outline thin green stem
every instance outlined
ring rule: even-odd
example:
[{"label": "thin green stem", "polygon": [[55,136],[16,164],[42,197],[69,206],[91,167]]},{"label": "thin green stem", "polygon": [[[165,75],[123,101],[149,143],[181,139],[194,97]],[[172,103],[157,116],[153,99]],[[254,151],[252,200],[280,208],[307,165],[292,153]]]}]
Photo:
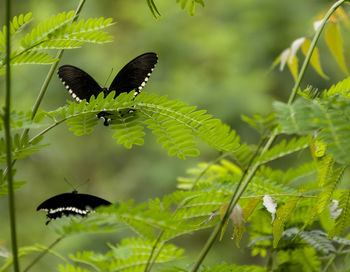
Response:
[{"label": "thin green stem", "polygon": [[11,236],[12,254],[13,256],[14,272],[20,272],[19,263],[18,248],[17,244],[16,223],[15,197],[13,185],[12,158],[11,135],[10,119],[11,105],[11,67],[10,63],[11,47],[10,40],[11,36],[10,31],[11,9],[11,0],[6,0],[6,28],[7,26],[6,35],[6,79],[5,77],[6,85],[5,110],[4,115],[4,127],[5,131],[6,151],[6,160],[8,171],[7,179],[8,185],[8,201],[10,222]]},{"label": "thin green stem", "polygon": [[336,253],[334,253],[325,266],[322,270],[321,272],[326,272],[328,270],[329,266],[333,264],[336,257],[341,254],[342,250],[345,246],[343,243],[341,246],[340,245]]},{"label": "thin green stem", "polygon": [[33,266],[43,257],[56,245],[66,236],[60,236],[50,245],[33,260],[23,271],[23,272],[27,272]]},{"label": "thin green stem", "polygon": [[[156,255],[153,257],[154,252],[158,244],[165,232],[165,230],[162,230],[158,235],[158,236],[152,248],[151,253],[147,262],[144,272],[146,272],[150,271],[158,256],[164,243],[163,241],[162,243],[158,250]],[[193,183],[191,191],[193,189],[199,181],[201,177],[205,174],[212,165],[230,154],[226,153],[223,153],[217,157],[209,163],[207,165],[200,173],[196,178]],[[189,201],[189,199],[185,199],[182,203],[181,202],[173,213],[173,217],[176,214],[179,209]]]},{"label": "thin green stem", "polygon": [[197,271],[204,260],[209,251],[215,242],[216,239],[220,231],[228,219],[231,213],[234,206],[237,202],[238,201],[236,196],[239,195],[240,187],[243,181],[247,175],[250,168],[256,157],[259,153],[260,148],[263,143],[263,139],[261,139],[258,148],[257,148],[255,153],[251,158],[246,168],[241,177],[233,194],[228,205],[228,207],[223,217],[220,221],[219,224],[216,225],[214,229],[210,235],[199,256],[196,262],[191,270],[191,272]]},{"label": "thin green stem", "polygon": [[[37,98],[34,104],[32,111],[31,119],[33,120],[36,115],[43,98],[45,94],[52,77],[56,70],[60,59],[65,49],[61,49],[57,51],[56,57],[58,61],[52,64],[48,73],[41,88]],[[80,1],[77,8],[76,9],[72,22],[76,21],[78,18],[84,4],[86,0],[80,0]],[[29,133],[29,128],[26,128],[23,132],[21,136],[21,141],[23,140],[25,136]],[[5,178],[7,174],[9,169],[7,167],[3,172],[3,177]],[[15,164],[16,160],[12,161],[12,166]]]},{"label": "thin green stem", "polygon": [[[45,94],[52,77],[56,70],[59,62],[60,61],[57,61],[51,65],[50,69],[47,75],[36,100],[32,110],[32,118],[33,120],[38,110],[43,98]],[[72,22],[76,21],[78,18],[84,4],[86,0],[80,0],[79,4],[75,12]],[[60,60],[63,54],[64,50],[65,49],[59,49],[56,55],[56,59]],[[26,129],[24,133],[24,134],[28,133],[29,129]]]},{"label": "thin green stem", "polygon": [[[224,216],[218,225],[214,229],[209,237],[198,258],[195,264],[191,270],[193,272],[197,271],[209,251],[214,243],[218,235],[220,230],[224,224],[243,193],[251,181],[259,167],[261,163],[257,162],[248,170],[249,166],[246,171],[242,176],[239,184],[237,188],[232,197]],[[303,79],[304,75],[314,49],[322,31],[327,21],[333,12],[341,5],[348,0],[340,0],[333,5],[329,10],[323,19],[320,26],[318,28],[311,44],[307,55],[302,66],[301,70],[295,83],[288,101],[289,106],[294,101],[302,79]],[[278,129],[276,128],[272,133],[269,139],[260,154],[263,154],[269,149],[275,140],[278,135]],[[252,162],[256,158],[259,154],[255,154],[252,158]]]},{"label": "thin green stem", "polygon": [[[162,241],[160,246],[159,247],[157,252],[153,258],[153,255],[155,250],[158,245],[158,244],[165,232],[164,228],[163,230],[161,230],[152,248],[149,258],[148,258],[144,272],[152,271],[151,270],[151,269],[161,251],[162,248],[164,244],[164,241]],[[176,215],[176,214],[180,209],[181,208],[192,199],[194,198],[193,195],[192,197],[186,198],[178,205],[172,215],[172,216]]]},{"label": "thin green stem", "polygon": [[295,98],[301,82],[305,74],[305,72],[310,61],[313,51],[325,25],[329,18],[334,12],[337,8],[347,1],[348,0],[340,0],[333,4],[325,16],[322,20],[321,23],[318,28],[312,41],[302,66],[298,77],[292,90],[292,92],[287,103],[290,104],[293,102]]}]

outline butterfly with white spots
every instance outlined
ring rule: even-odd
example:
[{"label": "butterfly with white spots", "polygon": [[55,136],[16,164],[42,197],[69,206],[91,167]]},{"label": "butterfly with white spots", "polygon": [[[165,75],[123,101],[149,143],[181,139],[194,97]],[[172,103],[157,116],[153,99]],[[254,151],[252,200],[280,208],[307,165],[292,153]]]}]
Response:
[{"label": "butterfly with white spots", "polygon": [[48,220],[46,223],[46,225],[53,219],[59,218],[63,216],[74,215],[86,216],[87,215],[96,208],[100,206],[107,206],[112,204],[109,201],[92,195],[86,194],[78,194],[77,190],[73,190],[73,193],[65,193],[54,196],[48,199],[42,203],[37,207],[37,211],[42,210],[46,211]]},{"label": "butterfly with white spots", "polygon": [[[112,91],[116,92],[115,97],[124,92],[129,92],[134,90],[134,97],[136,97],[141,91],[148,81],[155,66],[158,61],[158,57],[156,53],[150,52],[149,53],[145,53],[135,58],[125,65],[117,74],[113,80],[109,88],[101,87],[89,74],[77,67],[70,65],[64,65],[58,68],[58,76],[68,91],[77,102],[81,102],[84,98],[88,101],[93,94],[96,98],[102,91],[105,97]],[[105,116],[109,113],[103,112],[97,116],[105,119],[104,125],[108,125],[108,120]]]}]

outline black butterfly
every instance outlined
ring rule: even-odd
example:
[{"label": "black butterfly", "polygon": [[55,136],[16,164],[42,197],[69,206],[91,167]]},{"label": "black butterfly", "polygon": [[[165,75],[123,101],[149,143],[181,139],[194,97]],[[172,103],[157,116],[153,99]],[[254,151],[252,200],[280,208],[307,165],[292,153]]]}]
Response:
[{"label": "black butterfly", "polygon": [[73,190],[72,193],[65,193],[57,195],[46,200],[37,207],[37,211],[42,210],[46,211],[47,213],[46,215],[48,219],[46,225],[53,219],[59,218],[63,216],[73,215],[77,215],[86,216],[92,210],[100,206],[107,206],[112,204],[108,201],[103,199],[92,195],[86,194],[78,194],[77,190]]},{"label": "black butterfly", "polygon": [[[157,54],[150,52],[149,53],[145,53],[135,58],[123,67],[115,77],[108,89],[105,87],[101,88],[97,82],[88,74],[82,70],[72,65],[64,65],[58,68],[58,76],[69,92],[76,101],[80,102],[84,99],[89,100],[93,94],[96,98],[102,91],[105,97],[112,91],[116,91],[115,97],[124,92],[129,92],[135,89],[134,97],[138,95],[147,82],[158,60]],[[109,113],[103,112],[97,116],[105,119],[104,125],[108,125],[108,121],[105,117]]]}]

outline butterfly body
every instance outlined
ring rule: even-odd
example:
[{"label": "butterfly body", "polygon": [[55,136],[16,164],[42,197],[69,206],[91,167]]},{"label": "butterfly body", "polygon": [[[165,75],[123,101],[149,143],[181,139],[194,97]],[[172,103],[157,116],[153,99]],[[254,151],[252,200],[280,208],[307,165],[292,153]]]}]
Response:
[{"label": "butterfly body", "polygon": [[106,200],[92,195],[86,194],[79,194],[75,189],[72,193],[65,193],[54,196],[48,199],[43,202],[37,207],[37,211],[42,210],[46,211],[47,213],[46,215],[48,219],[46,225],[53,219],[59,218],[63,216],[73,215],[77,215],[84,216],[88,215],[91,211],[100,206],[107,206],[111,204],[110,202]]}]

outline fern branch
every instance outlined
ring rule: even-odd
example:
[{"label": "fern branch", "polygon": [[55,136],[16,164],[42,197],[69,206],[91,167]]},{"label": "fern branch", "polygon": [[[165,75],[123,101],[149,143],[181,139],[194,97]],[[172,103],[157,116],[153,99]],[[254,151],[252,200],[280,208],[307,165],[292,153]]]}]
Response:
[{"label": "fern branch", "polygon": [[58,244],[61,240],[65,238],[65,236],[60,236],[52,243],[42,252],[23,270],[23,272],[27,272],[28,271],[42,258],[48,253],[49,253],[52,248]]},{"label": "fern branch", "polygon": [[[41,88],[38,96],[33,106],[31,119],[33,120],[34,119],[36,115],[43,98],[45,94],[50,81],[51,81],[52,77],[55,72],[58,65],[58,61],[51,65],[50,69],[47,75]],[[77,20],[81,11],[86,0],[80,0],[80,1],[76,10],[75,9],[74,19],[72,20]],[[29,128],[26,128],[23,132],[21,136],[21,141],[26,137],[29,131]],[[56,59],[60,59],[64,51],[65,50],[60,50],[57,52]],[[6,177],[8,173],[9,167],[6,167],[2,174],[4,179]],[[37,137],[35,137],[29,142],[31,143],[37,138],[42,135],[37,135]],[[46,130],[43,134],[54,127],[61,123],[58,123],[50,128],[50,129]],[[16,160],[14,160],[11,167],[15,164]]]},{"label": "fern branch", "polygon": [[[242,177],[240,184],[242,183],[233,194],[228,207],[222,220],[221,221],[212,232],[201,252],[192,269],[191,268],[191,272],[194,272],[198,270],[200,265],[203,261],[213,244],[221,228],[238,201],[238,200],[245,190],[253,177],[255,173],[260,165],[258,162],[253,165],[246,168],[251,171],[247,174],[247,170]],[[306,57],[303,64],[288,101],[289,106],[294,100],[307,67],[310,61],[311,56],[314,49],[316,45],[318,39],[325,25],[329,18],[339,6],[340,6],[347,0],[339,0],[329,9],[322,22],[318,28],[310,46]],[[271,146],[278,134],[277,129],[275,129],[271,134],[269,139],[262,150],[261,154],[264,154]],[[257,153],[253,158],[257,156]]]}]

